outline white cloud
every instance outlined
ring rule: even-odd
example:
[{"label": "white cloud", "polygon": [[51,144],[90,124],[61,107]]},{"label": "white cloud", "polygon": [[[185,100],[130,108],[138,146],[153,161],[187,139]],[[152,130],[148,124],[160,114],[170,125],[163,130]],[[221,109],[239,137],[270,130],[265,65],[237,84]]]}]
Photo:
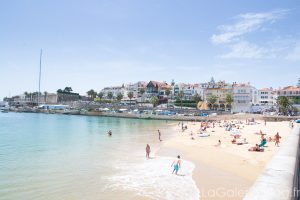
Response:
[{"label": "white cloud", "polygon": [[300,61],[300,42],[297,42],[294,48],[286,57],[287,60],[294,61]]},{"label": "white cloud", "polygon": [[281,18],[288,12],[288,10],[280,9],[282,10],[277,10],[269,12],[259,13],[248,13],[239,15],[235,17],[238,21],[234,24],[228,25],[222,25],[218,27],[221,33],[212,35],[211,40],[214,44],[219,44],[230,43],[238,41],[242,38],[242,36],[248,33],[250,33],[263,28],[263,25],[267,23],[272,23]]},{"label": "white cloud", "polygon": [[[241,14],[235,17],[236,21],[232,24],[222,25],[218,27],[220,33],[213,34],[211,37],[211,42],[214,44],[223,45],[229,49],[230,51],[219,57],[223,58],[258,59],[281,58],[285,58],[292,61],[300,60],[300,41],[292,51],[291,49],[291,44],[294,44],[295,39],[288,36],[283,38],[281,37],[264,41],[264,45],[248,41],[247,36],[256,32],[268,30],[268,27],[266,30],[266,25],[271,24],[284,17],[290,10],[281,9],[279,10],[274,10],[270,12],[253,13],[249,13]],[[290,53],[286,57],[288,50]]]},{"label": "white cloud", "polygon": [[249,42],[245,41],[240,41],[240,42],[230,45],[231,52],[230,50],[230,52],[226,54],[221,56],[223,58],[246,58],[250,59],[252,58],[257,59],[262,58],[268,55],[268,50],[258,46],[254,44],[250,44]]}]

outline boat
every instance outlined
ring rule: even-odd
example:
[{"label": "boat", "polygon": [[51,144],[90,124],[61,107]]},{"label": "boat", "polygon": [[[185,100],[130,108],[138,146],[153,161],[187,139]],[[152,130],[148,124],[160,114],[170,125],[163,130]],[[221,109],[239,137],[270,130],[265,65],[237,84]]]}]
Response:
[{"label": "boat", "polygon": [[9,110],[9,106],[6,104],[1,104],[0,107],[0,112],[7,113]]},{"label": "boat", "polygon": [[79,115],[80,113],[80,111],[78,110],[64,110],[62,114],[71,115]]}]

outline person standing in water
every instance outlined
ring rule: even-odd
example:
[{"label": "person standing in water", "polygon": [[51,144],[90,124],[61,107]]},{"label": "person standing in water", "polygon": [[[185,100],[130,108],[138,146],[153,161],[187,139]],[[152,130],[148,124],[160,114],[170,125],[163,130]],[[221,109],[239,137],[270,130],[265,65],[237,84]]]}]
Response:
[{"label": "person standing in water", "polygon": [[161,139],[161,133],[159,129],[158,131],[159,141],[163,141]]},{"label": "person standing in water", "polygon": [[172,174],[174,174],[174,171],[177,176],[178,174],[178,172],[181,167],[181,162],[180,155],[178,155],[176,160],[172,163],[171,167],[173,167],[173,171]]},{"label": "person standing in water", "polygon": [[146,158],[149,159],[150,157],[150,153],[151,151],[150,146],[148,143],[146,146]]}]

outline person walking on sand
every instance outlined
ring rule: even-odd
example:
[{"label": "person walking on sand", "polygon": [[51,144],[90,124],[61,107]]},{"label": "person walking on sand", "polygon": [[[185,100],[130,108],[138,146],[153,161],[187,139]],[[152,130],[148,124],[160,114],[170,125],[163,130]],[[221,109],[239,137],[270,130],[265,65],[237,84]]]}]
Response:
[{"label": "person walking on sand", "polygon": [[177,176],[178,174],[178,172],[181,167],[181,162],[180,155],[178,155],[176,160],[174,160],[171,166],[172,168],[173,166],[173,170],[172,174],[174,174],[174,171]]},{"label": "person walking on sand", "polygon": [[280,141],[281,137],[277,131],[277,134],[275,136],[275,146],[279,146]]},{"label": "person walking on sand", "polygon": [[146,158],[149,159],[150,157],[150,153],[151,151],[150,146],[148,143],[146,146]]},{"label": "person walking on sand", "polygon": [[159,129],[158,131],[159,141],[163,141],[161,139],[161,133]]}]

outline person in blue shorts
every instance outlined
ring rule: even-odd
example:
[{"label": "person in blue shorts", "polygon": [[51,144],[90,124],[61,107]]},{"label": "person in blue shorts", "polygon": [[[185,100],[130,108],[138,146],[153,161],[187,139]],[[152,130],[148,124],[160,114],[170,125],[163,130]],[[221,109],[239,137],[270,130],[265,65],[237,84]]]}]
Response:
[{"label": "person in blue shorts", "polygon": [[172,163],[171,167],[173,167],[173,171],[172,174],[174,174],[174,172],[177,176],[179,170],[181,167],[181,162],[180,155],[178,155],[176,160]]}]

